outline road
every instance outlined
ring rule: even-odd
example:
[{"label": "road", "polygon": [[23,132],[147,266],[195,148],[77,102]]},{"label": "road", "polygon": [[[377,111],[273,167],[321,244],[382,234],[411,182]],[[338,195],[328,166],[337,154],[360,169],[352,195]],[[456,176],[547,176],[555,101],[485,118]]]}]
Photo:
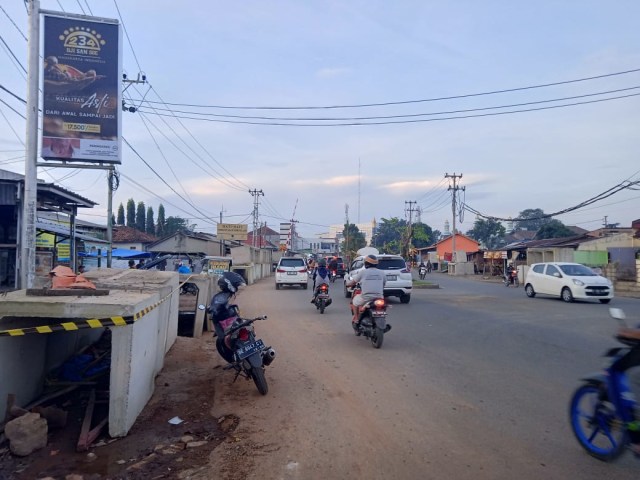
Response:
[{"label": "road", "polygon": [[[638,479],[638,463],[627,454],[611,465],[590,458],[574,440],[567,420],[568,400],[581,375],[597,370],[602,362],[601,353],[616,342],[611,338],[617,324],[608,316],[608,306],[592,303],[567,304],[552,298],[527,299],[522,288],[505,288],[501,284],[430,274],[442,289],[415,290],[409,305],[393,299],[388,319],[393,326],[379,351],[363,338],[352,335],[348,304],[338,280],[332,290],[333,303],[321,316],[310,303],[311,289],[290,288],[275,291],[273,279],[265,279],[249,287],[237,297],[244,316],[269,315],[269,319],[256,325],[257,334],[276,349],[279,355],[266,372],[270,390],[266,398],[259,395],[251,382],[239,381],[232,385],[230,373],[221,371],[216,384],[215,415],[235,414],[241,419],[233,442],[225,442],[209,458],[225,478],[274,479],[541,479]],[[630,317],[640,318],[640,299],[615,298],[612,305],[624,308]]]}]

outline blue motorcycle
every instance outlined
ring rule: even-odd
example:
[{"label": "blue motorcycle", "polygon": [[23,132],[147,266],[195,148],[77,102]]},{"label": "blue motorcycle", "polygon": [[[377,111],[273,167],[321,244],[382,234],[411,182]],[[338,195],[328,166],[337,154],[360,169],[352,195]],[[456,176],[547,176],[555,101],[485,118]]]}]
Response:
[{"label": "blue motorcycle", "polygon": [[[616,338],[627,346],[610,349],[605,355],[609,360],[603,371],[583,378],[583,384],[577,388],[572,397],[569,410],[571,427],[576,438],[582,447],[592,456],[602,461],[612,461],[621,455],[629,443],[629,431],[637,431],[640,427],[640,410],[634,415],[638,406],[630,387],[629,377],[624,373],[612,368],[615,363],[634,348],[638,348],[640,341],[621,337]],[[611,316],[623,322],[624,314],[620,309],[610,309]]]}]

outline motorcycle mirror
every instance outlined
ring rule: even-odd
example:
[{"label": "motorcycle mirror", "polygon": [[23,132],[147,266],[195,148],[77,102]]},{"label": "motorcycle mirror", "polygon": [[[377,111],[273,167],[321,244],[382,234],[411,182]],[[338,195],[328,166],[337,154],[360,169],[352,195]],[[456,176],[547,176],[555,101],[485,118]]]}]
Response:
[{"label": "motorcycle mirror", "polygon": [[623,310],[619,308],[609,308],[609,312],[611,316],[612,317],[618,319],[626,319],[626,316]]}]

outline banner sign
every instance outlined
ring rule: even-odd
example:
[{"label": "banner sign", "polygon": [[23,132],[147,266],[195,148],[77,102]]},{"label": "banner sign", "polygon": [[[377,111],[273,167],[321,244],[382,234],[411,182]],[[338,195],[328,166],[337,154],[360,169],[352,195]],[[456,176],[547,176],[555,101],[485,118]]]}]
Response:
[{"label": "banner sign", "polygon": [[248,236],[248,228],[247,224],[235,224],[217,223],[217,236],[222,239],[229,240],[238,240],[242,241],[247,240]]},{"label": "banner sign", "polygon": [[44,15],[44,48],[42,136],[42,147],[41,156],[46,159],[121,164],[121,85],[120,25],[115,24]]}]

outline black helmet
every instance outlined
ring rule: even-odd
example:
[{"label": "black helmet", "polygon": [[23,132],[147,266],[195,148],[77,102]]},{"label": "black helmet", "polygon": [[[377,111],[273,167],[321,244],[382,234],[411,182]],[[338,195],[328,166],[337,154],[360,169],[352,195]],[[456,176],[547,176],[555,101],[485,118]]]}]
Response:
[{"label": "black helmet", "polygon": [[223,272],[219,278],[217,283],[221,291],[226,292],[232,293],[236,293],[239,287],[246,285],[246,284],[242,276],[237,273],[233,272]]},{"label": "black helmet", "polygon": [[364,264],[365,268],[367,268],[375,266],[378,264],[378,260],[376,256],[371,254],[367,255],[364,259]]}]

